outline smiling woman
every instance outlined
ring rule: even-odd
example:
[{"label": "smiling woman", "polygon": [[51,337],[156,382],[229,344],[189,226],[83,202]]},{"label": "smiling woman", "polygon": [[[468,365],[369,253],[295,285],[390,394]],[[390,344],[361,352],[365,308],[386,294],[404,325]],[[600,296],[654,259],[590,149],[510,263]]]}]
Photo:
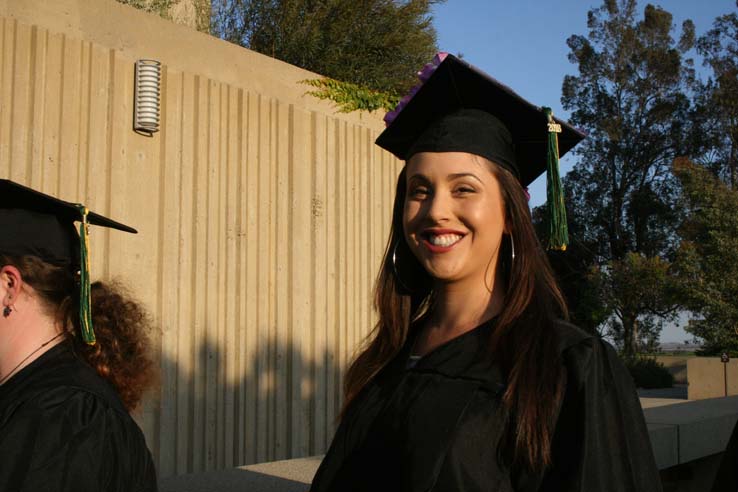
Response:
[{"label": "smiling woman", "polygon": [[[567,309],[532,225],[524,187],[548,168],[549,180],[555,187],[557,154],[568,151],[584,136],[459,59],[448,55],[398,115],[396,110],[376,143],[407,162],[397,182],[391,233],[374,295],[380,321],[346,374],[346,401],[339,429],[312,485],[312,492],[335,491],[657,491],[661,488],[640,406],[629,375],[610,346],[566,323]],[[565,234],[558,234],[560,247],[566,244]]]},{"label": "smiling woman", "polygon": [[415,345],[415,355],[422,355],[498,313],[503,303],[503,289],[493,289],[494,284],[505,280],[497,274],[498,257],[503,236],[506,231],[504,204],[498,180],[493,172],[494,166],[485,159],[465,152],[419,152],[408,160],[406,171],[407,190],[403,215],[403,230],[409,249],[428,275],[433,279],[433,289],[437,298],[456,304],[455,297],[461,295],[465,297],[463,311],[446,322],[443,328],[436,323],[429,329],[422,332]]}]

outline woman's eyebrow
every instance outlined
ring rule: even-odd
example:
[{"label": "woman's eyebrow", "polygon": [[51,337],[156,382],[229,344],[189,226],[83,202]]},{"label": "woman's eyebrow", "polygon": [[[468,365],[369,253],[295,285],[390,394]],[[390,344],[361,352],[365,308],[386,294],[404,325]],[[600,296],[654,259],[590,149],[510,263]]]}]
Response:
[{"label": "woman's eyebrow", "polygon": [[429,183],[430,181],[425,175],[418,173],[412,175],[407,178],[407,182],[409,183],[415,181],[420,181],[424,183]]},{"label": "woman's eyebrow", "polygon": [[466,177],[470,177],[476,180],[481,184],[484,184],[482,180],[474,174],[472,173],[455,173],[447,176],[447,180],[450,181],[461,178]]}]

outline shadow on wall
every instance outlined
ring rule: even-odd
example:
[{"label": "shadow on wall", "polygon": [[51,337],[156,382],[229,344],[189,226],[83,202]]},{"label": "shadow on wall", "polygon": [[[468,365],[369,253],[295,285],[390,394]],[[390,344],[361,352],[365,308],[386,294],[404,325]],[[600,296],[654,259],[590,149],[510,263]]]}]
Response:
[{"label": "shadow on wall", "polygon": [[[332,438],[340,410],[341,395],[338,363],[330,350],[312,350],[312,343],[299,349],[291,343],[280,343],[274,337],[256,340],[255,351],[245,350],[236,337],[230,344],[217,344],[207,340],[190,351],[180,346],[177,361],[162,353],[160,400],[151,399],[144,404],[142,414],[136,416],[146,434],[147,441],[154,457],[160,479],[184,474],[229,469],[242,465],[324,454]],[[317,357],[303,356],[317,352]]]}]

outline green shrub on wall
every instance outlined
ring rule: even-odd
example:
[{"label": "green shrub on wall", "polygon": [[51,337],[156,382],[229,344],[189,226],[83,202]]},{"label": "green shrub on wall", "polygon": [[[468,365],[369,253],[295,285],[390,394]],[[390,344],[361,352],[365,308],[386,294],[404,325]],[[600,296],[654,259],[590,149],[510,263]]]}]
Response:
[{"label": "green shrub on wall", "polygon": [[399,101],[399,96],[362,87],[358,85],[329,78],[301,80],[301,82],[317,89],[306,92],[308,94],[323,100],[330,100],[336,104],[339,112],[348,113],[355,111],[369,111],[384,110],[389,111],[393,110]]},{"label": "green shrub on wall", "polygon": [[164,18],[168,18],[168,11],[172,6],[173,0],[116,0],[120,3],[125,4],[146,12],[156,14]]},{"label": "green shrub on wall", "polygon": [[185,25],[196,29],[201,32],[210,33],[210,22],[211,0],[116,0],[120,3],[131,6],[145,12],[154,14],[178,24]]},{"label": "green shrub on wall", "polygon": [[673,376],[663,365],[653,358],[640,356],[625,359],[625,364],[634,380],[635,385],[640,388],[650,389],[653,388],[669,388],[673,386],[674,380]]}]

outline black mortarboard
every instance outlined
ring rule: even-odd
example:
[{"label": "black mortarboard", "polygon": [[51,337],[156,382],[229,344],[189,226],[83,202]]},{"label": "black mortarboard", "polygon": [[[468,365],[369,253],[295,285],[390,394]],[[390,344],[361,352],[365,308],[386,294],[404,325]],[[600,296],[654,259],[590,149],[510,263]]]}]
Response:
[{"label": "black mortarboard", "polygon": [[[79,205],[61,200],[6,179],[0,179],[0,246],[0,253],[15,256],[32,255],[52,264],[69,264],[74,268],[79,266],[79,235],[73,223],[82,221],[82,213]],[[121,230],[126,232],[137,233],[135,229],[89,211],[87,218],[88,223]]]},{"label": "black mortarboard", "polygon": [[[558,207],[557,214],[564,213],[558,174],[558,159],[586,136],[566,123],[552,117],[550,109],[536,106],[522,98],[509,88],[467,63],[451,55],[446,55],[429,77],[400,110],[390,113],[393,119],[375,141],[378,145],[404,160],[421,151],[440,152],[463,151],[483,156],[511,171],[525,188],[544,171],[549,170],[549,206]],[[552,240],[553,247],[566,248],[566,227],[564,214],[563,223],[563,238]]]},{"label": "black mortarboard", "polygon": [[[81,316],[85,316],[89,306],[89,269],[87,237],[87,224],[98,225],[136,234],[135,229],[102,216],[88,211],[83,205],[67,202],[16,183],[6,179],[0,179],[0,254],[12,256],[35,256],[49,263],[57,265],[67,265],[72,269],[80,271],[81,303]],[[83,319],[83,336],[88,343],[94,343],[91,321]],[[74,222],[80,222],[80,233],[75,229]]]}]

